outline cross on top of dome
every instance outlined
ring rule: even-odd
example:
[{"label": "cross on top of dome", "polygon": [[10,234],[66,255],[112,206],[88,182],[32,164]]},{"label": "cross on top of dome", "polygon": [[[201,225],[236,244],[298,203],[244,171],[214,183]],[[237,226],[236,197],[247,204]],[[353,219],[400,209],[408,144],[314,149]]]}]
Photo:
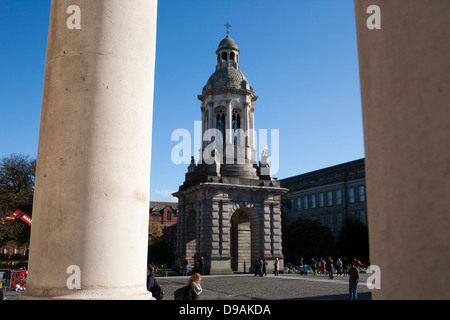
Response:
[{"label": "cross on top of dome", "polygon": [[228,23],[230,22],[228,22],[224,25],[227,29],[227,35],[229,35],[229,28],[233,27]]}]

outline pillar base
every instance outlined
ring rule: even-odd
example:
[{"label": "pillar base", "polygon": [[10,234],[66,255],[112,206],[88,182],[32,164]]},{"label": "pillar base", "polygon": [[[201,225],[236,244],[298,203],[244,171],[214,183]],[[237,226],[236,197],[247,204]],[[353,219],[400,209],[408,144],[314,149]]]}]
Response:
[{"label": "pillar base", "polygon": [[126,288],[102,289],[53,289],[55,288],[47,289],[39,289],[27,288],[26,292],[24,292],[19,296],[18,300],[156,300],[149,291],[144,289]]},{"label": "pillar base", "polygon": [[232,269],[231,268],[231,260],[230,258],[222,259],[218,258],[220,259],[211,258],[210,263],[210,269],[209,274],[212,275],[230,275],[234,273]]}]

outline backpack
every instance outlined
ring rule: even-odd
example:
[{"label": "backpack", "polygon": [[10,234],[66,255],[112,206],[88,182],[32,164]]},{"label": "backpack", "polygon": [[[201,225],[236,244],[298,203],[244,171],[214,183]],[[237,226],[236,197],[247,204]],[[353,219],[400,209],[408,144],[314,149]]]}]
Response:
[{"label": "backpack", "polygon": [[158,300],[162,300],[164,296],[164,292],[161,286],[155,281],[155,282],[154,286],[153,286],[151,291],[154,298]]},{"label": "backpack", "polygon": [[174,300],[183,300],[184,293],[187,287],[188,286],[185,286],[180,288],[176,290],[175,289],[174,296]]}]

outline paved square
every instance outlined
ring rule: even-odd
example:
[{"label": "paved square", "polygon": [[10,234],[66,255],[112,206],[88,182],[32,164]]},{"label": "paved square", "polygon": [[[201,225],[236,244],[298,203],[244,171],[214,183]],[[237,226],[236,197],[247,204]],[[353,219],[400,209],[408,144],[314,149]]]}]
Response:
[{"label": "paved square", "polygon": [[[348,276],[334,276],[334,280],[330,280],[327,275],[312,275],[302,276],[298,274],[286,274],[277,276],[271,275],[261,277],[250,274],[238,274],[240,275],[220,276],[203,276],[201,284],[203,291],[198,300],[307,300],[349,300],[348,287]],[[188,277],[158,277],[157,280],[161,285],[165,292],[164,300],[173,300],[173,292],[178,288],[186,284]],[[358,286],[358,300],[371,300],[371,290],[367,288],[366,283],[369,274],[361,274],[360,282]]]}]

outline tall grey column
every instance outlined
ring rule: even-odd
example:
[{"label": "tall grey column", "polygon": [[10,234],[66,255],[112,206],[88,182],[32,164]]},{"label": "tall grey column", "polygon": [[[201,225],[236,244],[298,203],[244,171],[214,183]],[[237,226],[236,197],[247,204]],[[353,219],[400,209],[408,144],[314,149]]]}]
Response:
[{"label": "tall grey column", "polygon": [[156,33],[157,0],[52,0],[51,9],[39,142],[30,249],[28,289],[21,295],[21,299],[147,299],[152,297],[146,290],[146,276],[153,97]]},{"label": "tall grey column", "polygon": [[448,267],[450,263],[450,195],[450,41],[450,6],[448,0],[425,1],[421,0],[355,0],[358,40],[366,162],[367,199],[368,209],[371,263],[380,267],[381,275],[380,289],[374,289],[373,297],[377,299],[450,299]]}]

